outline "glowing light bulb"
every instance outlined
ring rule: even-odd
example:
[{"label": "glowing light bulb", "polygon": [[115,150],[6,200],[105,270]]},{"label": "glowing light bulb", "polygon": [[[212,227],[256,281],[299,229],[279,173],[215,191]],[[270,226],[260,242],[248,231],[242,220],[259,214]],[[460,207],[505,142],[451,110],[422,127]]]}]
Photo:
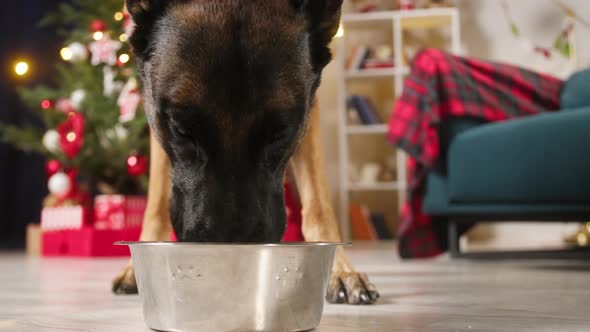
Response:
[{"label": "glowing light bulb", "polygon": [[23,76],[27,74],[29,70],[29,66],[27,62],[23,61],[18,61],[20,62],[17,62],[14,68],[15,73],[19,76]]},{"label": "glowing light bulb", "polygon": [[117,21],[121,21],[124,17],[124,14],[121,12],[116,12],[114,15],[114,19]]},{"label": "glowing light bulb", "polygon": [[99,31],[95,32],[94,31],[93,38],[93,39],[97,41],[102,39],[104,36],[103,32]]},{"label": "glowing light bulb", "polygon": [[66,135],[66,140],[69,142],[74,142],[76,139],[76,134],[73,132],[71,132]]},{"label": "glowing light bulb", "polygon": [[127,54],[121,54],[119,57],[119,61],[124,64],[128,62],[129,62],[130,58],[131,57]]},{"label": "glowing light bulb", "polygon": [[61,49],[60,54],[63,60],[68,61],[72,60],[73,54],[72,50],[68,47],[65,47]]},{"label": "glowing light bulb", "polygon": [[344,36],[344,28],[342,24],[339,27],[339,28],[335,36],[336,38],[340,38]]},{"label": "glowing light bulb", "polygon": [[126,42],[128,40],[128,36],[124,33],[119,36],[119,40],[122,42]]},{"label": "glowing light bulb", "polygon": [[47,109],[51,108],[52,104],[50,100],[46,99],[42,101],[41,104],[42,109],[48,110]]}]

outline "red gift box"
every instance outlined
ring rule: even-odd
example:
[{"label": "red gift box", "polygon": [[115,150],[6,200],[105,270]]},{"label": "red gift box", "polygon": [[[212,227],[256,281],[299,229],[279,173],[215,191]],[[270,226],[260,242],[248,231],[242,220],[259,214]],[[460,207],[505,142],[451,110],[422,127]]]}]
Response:
[{"label": "red gift box", "polygon": [[113,244],[118,241],[138,241],[141,232],[140,228],[134,228],[119,230],[99,230],[92,227],[85,227],[81,229],[72,230],[45,231],[42,235],[42,256],[64,256],[87,257],[110,257],[129,256],[129,250],[127,246],[118,246]]},{"label": "red gift box", "polygon": [[95,196],[94,205],[94,228],[101,230],[107,229],[114,230],[118,230],[130,228],[140,228],[142,224],[145,210],[147,203],[147,199],[143,196],[104,195]]},{"label": "red gift box", "polygon": [[89,207],[81,206],[69,206],[65,207],[47,207],[42,209],[41,218],[41,227],[42,231],[71,230],[79,229],[92,224],[92,211]]}]

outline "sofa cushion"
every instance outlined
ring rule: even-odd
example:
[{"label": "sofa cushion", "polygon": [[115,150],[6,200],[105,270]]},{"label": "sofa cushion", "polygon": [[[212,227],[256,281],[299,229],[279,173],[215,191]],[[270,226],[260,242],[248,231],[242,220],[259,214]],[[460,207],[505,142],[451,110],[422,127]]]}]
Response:
[{"label": "sofa cushion", "polygon": [[587,70],[580,71],[574,74],[566,81],[561,94],[561,109],[574,109],[586,106],[590,106],[590,69],[585,69]]},{"label": "sofa cushion", "polygon": [[448,189],[451,202],[489,202],[510,204],[565,203],[590,203],[590,115],[590,107],[571,112],[561,112],[536,116],[507,122],[484,125],[459,135],[450,146],[448,161]]}]

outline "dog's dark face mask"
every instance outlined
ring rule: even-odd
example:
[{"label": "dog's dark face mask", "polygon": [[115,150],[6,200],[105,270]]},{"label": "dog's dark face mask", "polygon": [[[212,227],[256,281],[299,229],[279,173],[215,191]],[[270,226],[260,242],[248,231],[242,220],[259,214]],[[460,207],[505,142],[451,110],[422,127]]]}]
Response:
[{"label": "dog's dark face mask", "polygon": [[322,70],[331,59],[328,44],[337,30],[343,0],[128,0],[127,7],[137,25],[131,41],[137,56],[144,87],[145,107],[152,131],[168,155],[172,165],[172,190],[171,217],[174,228],[180,240],[208,242],[275,242],[280,240],[285,227],[285,216],[283,196],[283,178],[287,163],[304,132],[308,113],[312,105]]}]

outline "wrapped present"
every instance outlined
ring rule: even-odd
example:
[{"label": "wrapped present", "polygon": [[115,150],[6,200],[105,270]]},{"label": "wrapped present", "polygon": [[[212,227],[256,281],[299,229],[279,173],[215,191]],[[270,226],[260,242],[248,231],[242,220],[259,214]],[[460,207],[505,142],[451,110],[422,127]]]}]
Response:
[{"label": "wrapped present", "polygon": [[90,208],[85,206],[76,205],[74,206],[46,207],[42,209],[41,218],[41,230],[44,231],[69,230],[81,229],[85,226],[92,224],[92,211]]},{"label": "wrapped present", "polygon": [[142,223],[145,210],[147,203],[147,199],[143,196],[104,195],[95,196],[94,207],[94,228],[101,230],[107,229],[114,230],[118,230],[130,228],[140,228]]},{"label": "wrapped present", "polygon": [[42,236],[42,256],[62,256],[85,257],[124,257],[129,256],[129,250],[127,246],[118,246],[113,243],[120,241],[137,241],[140,236],[141,229],[136,227],[117,230],[103,229],[105,230],[99,230],[92,227],[83,227],[82,229],[72,230],[43,231]]}]

